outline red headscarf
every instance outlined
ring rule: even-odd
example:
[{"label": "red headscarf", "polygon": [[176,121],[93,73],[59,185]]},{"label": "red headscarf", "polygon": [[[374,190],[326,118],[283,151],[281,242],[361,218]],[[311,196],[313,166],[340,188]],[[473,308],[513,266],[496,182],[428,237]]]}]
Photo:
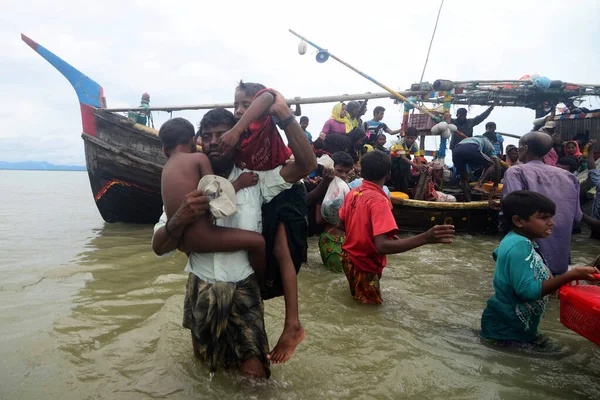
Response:
[{"label": "red headscarf", "polygon": [[574,141],[568,141],[565,145],[563,150],[565,155],[567,155],[566,148],[568,144],[572,143],[575,145],[576,149],[576,153],[571,156],[576,157],[582,156],[582,152],[581,152],[579,147],[578,142]]}]

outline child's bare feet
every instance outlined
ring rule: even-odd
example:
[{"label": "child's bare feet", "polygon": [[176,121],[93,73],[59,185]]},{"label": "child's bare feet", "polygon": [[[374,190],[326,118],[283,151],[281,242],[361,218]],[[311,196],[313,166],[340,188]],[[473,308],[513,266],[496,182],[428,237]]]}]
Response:
[{"label": "child's bare feet", "polygon": [[298,320],[298,323],[292,326],[285,325],[277,344],[269,356],[267,356],[274,364],[283,363],[287,361],[294,353],[297,346],[305,339],[306,332]]}]

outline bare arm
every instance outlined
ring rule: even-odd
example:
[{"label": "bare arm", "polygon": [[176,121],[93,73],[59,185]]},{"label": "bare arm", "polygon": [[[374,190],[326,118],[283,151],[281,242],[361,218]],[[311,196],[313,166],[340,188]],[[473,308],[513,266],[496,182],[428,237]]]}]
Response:
[{"label": "bare arm", "polygon": [[152,240],[152,249],[158,255],[162,255],[170,252],[176,250],[184,231],[187,226],[205,214],[209,208],[209,198],[205,196],[200,190],[195,190],[186,196],[181,205],[170,219],[165,221],[169,224],[161,227],[154,233]]},{"label": "bare arm", "polygon": [[454,226],[450,225],[436,225],[426,232],[406,239],[388,238],[388,234],[379,235],[374,238],[377,251],[381,254],[395,254],[408,251],[426,244],[437,243],[452,243],[454,236]]},{"label": "bare arm", "polygon": [[[273,94],[269,92],[264,92],[254,99],[244,114],[231,130],[227,132],[221,137],[221,141],[224,154],[230,153],[236,146],[243,132],[255,121],[265,114],[270,107],[274,104],[275,98]],[[287,104],[285,106],[290,115],[291,111]]]},{"label": "bare arm", "polygon": [[391,130],[388,126],[385,130],[385,132],[391,135],[395,135],[400,133],[401,131],[401,129],[393,130]]},{"label": "bare arm", "polygon": [[300,116],[302,115],[301,106],[300,104],[296,104],[295,106],[295,110],[294,115],[299,117]]},{"label": "bare arm", "polygon": [[[306,136],[303,130],[296,120],[294,119],[285,127],[284,131],[288,140],[288,145],[292,152],[294,160],[288,163],[281,169],[280,173],[286,182],[293,184],[309,174],[317,168],[317,162],[311,144],[306,140]],[[286,104],[282,95],[276,92],[275,102],[268,111],[282,122],[292,116],[290,108]]]},{"label": "bare arm", "polygon": [[473,126],[475,126],[479,124],[485,120],[491,113],[495,106],[496,105],[492,105],[485,111],[481,114],[474,118],[473,119]]},{"label": "bare arm", "polygon": [[600,280],[600,271],[596,268],[588,266],[584,267],[577,267],[557,277],[555,277],[545,280],[542,284],[541,297],[545,296],[554,292],[564,285],[576,280],[587,280],[593,282]]},{"label": "bare arm", "polygon": [[583,214],[583,216],[582,221],[588,225],[593,231],[599,231],[600,229],[600,220],[591,217],[586,214]]}]

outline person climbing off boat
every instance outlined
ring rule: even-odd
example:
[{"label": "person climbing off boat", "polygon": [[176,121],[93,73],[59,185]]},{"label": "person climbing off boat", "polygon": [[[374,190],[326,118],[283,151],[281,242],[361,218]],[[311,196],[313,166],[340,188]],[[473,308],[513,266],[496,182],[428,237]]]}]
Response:
[{"label": "person climbing off boat", "polygon": [[[451,123],[455,125],[459,131],[468,138],[473,136],[473,128],[478,125],[486,119],[491,113],[494,108],[496,103],[494,102],[488,109],[481,114],[474,118],[467,118],[467,110],[464,108],[459,108],[457,111],[456,118],[451,120]],[[465,138],[454,133],[451,138],[449,149],[453,150],[456,145]]]},{"label": "person climbing off boat", "polygon": [[503,346],[513,346],[528,343],[543,345],[546,338],[537,330],[544,313],[548,295],[554,292],[564,285],[576,280],[600,281],[594,274],[600,273],[597,268],[588,266],[574,268],[559,276],[553,276],[543,255],[536,241],[548,238],[555,229],[553,219],[556,214],[557,206],[552,200],[542,194],[526,190],[516,190],[505,196],[502,201],[502,209],[506,222],[507,234],[492,254],[496,264],[493,280],[494,294],[488,301],[481,318],[481,336],[484,340]]},{"label": "person climbing off boat", "polygon": [[368,121],[363,124],[363,129],[366,134],[366,143],[374,146],[378,146],[379,135],[386,133],[391,135],[395,135],[400,133],[402,129],[393,130],[389,128],[386,124],[382,122],[383,116],[384,118],[385,108],[377,105],[373,111],[373,119]]},{"label": "person climbing off boat", "polygon": [[339,228],[346,232],[346,238],[342,247],[342,265],[349,284],[350,292],[357,302],[365,304],[379,304],[383,302],[379,284],[383,269],[386,265],[386,254],[401,253],[426,244],[441,243],[452,243],[454,236],[454,227],[450,225],[436,225],[426,232],[404,240],[396,236],[398,229],[392,210],[392,205],[382,188],[391,171],[391,160],[387,154],[374,150],[364,155],[361,160],[362,185],[349,192],[339,213],[340,219]]},{"label": "person climbing off boat", "polygon": [[[306,218],[306,187],[300,182],[280,194],[264,205],[262,212],[262,230],[266,240],[267,252],[266,289],[262,294],[263,300],[283,295],[285,303],[285,317],[284,328],[279,340],[269,357],[273,363],[283,363],[292,356],[298,344],[304,339],[305,331],[299,319],[297,274],[305,257],[307,248],[308,226]],[[304,135],[304,146],[295,145],[304,151],[307,147],[311,152],[301,152],[295,155],[296,163],[305,166],[312,166],[305,175],[298,178],[296,183],[314,171],[317,165],[315,156],[302,129],[290,112],[285,113],[285,119],[276,121],[267,114],[268,110],[278,104],[277,97],[281,95],[259,83],[246,83],[241,80],[235,91],[234,114],[237,121],[234,127],[220,138],[226,154],[235,152],[234,160],[239,167],[257,171],[273,170],[282,166],[289,160],[291,153],[279,134],[276,125],[283,129],[291,125],[297,126]],[[291,141],[296,138],[288,137]]]},{"label": "person climbing off boat", "polygon": [[467,170],[467,166],[472,168],[481,167],[486,168],[474,188],[476,190],[483,190],[483,183],[485,178],[493,172],[493,190],[497,190],[501,175],[501,166],[492,144],[489,140],[482,136],[476,136],[467,138],[458,143],[454,149],[452,155],[452,159],[457,172],[460,177],[460,184],[466,202],[471,202],[471,189],[469,183],[469,175]]}]

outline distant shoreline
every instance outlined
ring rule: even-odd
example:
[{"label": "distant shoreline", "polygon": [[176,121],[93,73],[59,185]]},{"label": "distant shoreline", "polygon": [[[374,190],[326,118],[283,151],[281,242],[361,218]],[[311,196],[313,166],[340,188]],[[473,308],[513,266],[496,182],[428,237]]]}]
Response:
[{"label": "distant shoreline", "polygon": [[0,168],[0,171],[34,171],[55,172],[87,172],[86,168],[82,167],[82,169],[59,169],[61,168],[53,169],[46,169],[38,168],[40,169],[30,168]]}]

